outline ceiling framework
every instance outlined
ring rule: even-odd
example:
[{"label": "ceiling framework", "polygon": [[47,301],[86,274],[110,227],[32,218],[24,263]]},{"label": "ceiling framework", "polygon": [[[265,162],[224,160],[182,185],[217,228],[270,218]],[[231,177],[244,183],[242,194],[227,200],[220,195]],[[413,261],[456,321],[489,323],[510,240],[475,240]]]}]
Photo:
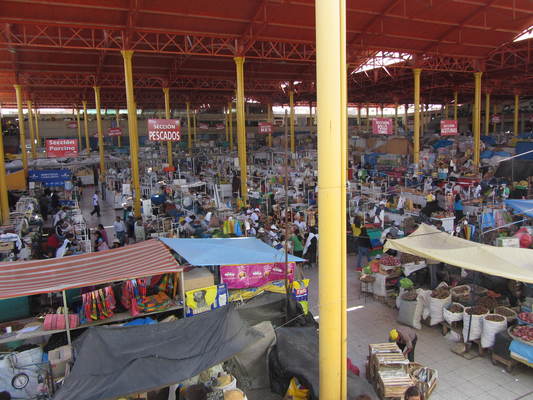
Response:
[{"label": "ceiling framework", "polygon": [[[109,107],[125,106],[122,49],[134,50],[134,83],[136,100],[141,108],[163,107],[162,87],[170,87],[172,104],[189,101],[195,104],[226,104],[235,94],[235,56],[245,56],[245,93],[248,98],[263,102],[287,103],[287,85],[295,85],[296,101],[313,101],[315,97],[315,59],[314,0],[233,0],[230,7],[221,8],[218,1],[172,2],[159,0],[0,0],[0,102],[7,107],[15,103],[13,84],[20,83],[25,87],[26,97],[31,99],[40,107],[78,106],[83,99],[93,102],[92,86],[102,86],[102,104]],[[529,0],[347,0],[347,40],[349,71],[349,100],[358,103],[412,102],[412,68],[422,68],[422,97],[428,101],[445,102],[458,90],[465,99],[471,97],[474,71],[483,71],[484,90],[490,90],[494,96],[510,96],[518,90],[525,96],[533,95],[532,80],[532,39],[516,42],[511,41],[533,23],[533,9]],[[388,66],[391,57],[400,62]]]}]

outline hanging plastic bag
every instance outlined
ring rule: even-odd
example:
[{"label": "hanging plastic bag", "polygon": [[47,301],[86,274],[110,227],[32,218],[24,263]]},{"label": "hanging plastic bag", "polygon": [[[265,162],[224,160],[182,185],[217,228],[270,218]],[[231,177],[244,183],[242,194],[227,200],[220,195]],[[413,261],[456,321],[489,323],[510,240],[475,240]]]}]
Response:
[{"label": "hanging plastic bag", "polygon": [[291,400],[307,400],[309,397],[309,390],[301,386],[298,381],[294,376],[291,380],[284,399]]}]

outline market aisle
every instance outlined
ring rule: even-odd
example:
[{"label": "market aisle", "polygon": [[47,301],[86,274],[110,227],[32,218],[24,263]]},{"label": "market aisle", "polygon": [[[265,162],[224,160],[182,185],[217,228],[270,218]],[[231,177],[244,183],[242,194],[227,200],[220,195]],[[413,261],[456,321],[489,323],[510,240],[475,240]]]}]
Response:
[{"label": "market aisle", "polygon": [[[415,353],[415,361],[438,370],[439,382],[430,400],[494,400],[533,399],[533,383],[533,372],[525,366],[518,365],[511,375],[500,366],[493,366],[487,356],[468,360],[451,352],[451,344],[441,334],[440,329],[423,325],[423,329],[417,332],[419,337]],[[368,353],[368,344],[388,341],[388,331],[396,325],[397,311],[369,298],[360,297],[360,293],[358,276],[353,267],[355,257],[348,257],[348,264],[348,286],[348,355],[364,376],[365,364]],[[314,315],[318,315],[318,295],[317,268],[305,270],[306,277],[310,278],[310,308]]]},{"label": "market aisle", "polygon": [[110,241],[111,242],[115,236],[115,233],[112,225],[115,219],[116,215],[122,216],[121,211],[118,215],[110,203],[101,199],[100,196],[101,208],[101,216],[99,217],[90,214],[93,209],[92,202],[92,195],[94,194],[95,186],[84,186],[83,191],[82,198],[80,202],[80,208],[87,222],[87,226],[92,229],[97,227],[98,224],[103,224],[106,229],[107,234]]}]

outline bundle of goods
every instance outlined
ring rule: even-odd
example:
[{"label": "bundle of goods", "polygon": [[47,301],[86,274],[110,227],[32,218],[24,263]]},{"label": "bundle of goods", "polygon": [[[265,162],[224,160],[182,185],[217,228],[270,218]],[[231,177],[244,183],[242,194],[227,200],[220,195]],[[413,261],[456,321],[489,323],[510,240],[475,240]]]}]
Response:
[{"label": "bundle of goods", "polygon": [[525,325],[520,325],[509,328],[508,332],[511,337],[518,340],[527,343],[525,344],[533,345],[533,326]]},{"label": "bundle of goods", "polygon": [[533,324],[533,312],[522,312],[518,314],[518,323],[522,325],[526,325]]},{"label": "bundle of goods", "polygon": [[479,305],[485,307],[490,311],[493,311],[498,305],[497,301],[493,298],[488,296],[483,296],[485,297],[479,297],[476,301],[476,305]]},{"label": "bundle of goods", "polygon": [[113,316],[113,311],[116,307],[116,303],[113,290],[111,286],[107,287],[82,294],[82,300],[81,321],[82,323],[105,319],[109,318]]},{"label": "bundle of goods", "polygon": [[[64,314],[59,313],[55,314],[49,314],[45,315],[45,319],[43,325],[43,330],[62,330],[66,329],[66,318]],[[69,329],[76,328],[79,324],[79,316],[76,314],[68,314],[68,324]]]},{"label": "bundle of goods", "polygon": [[443,310],[445,306],[451,304],[451,296],[449,288],[446,286],[442,286],[432,291],[430,298],[430,325],[433,326],[440,323],[444,320],[443,314]]},{"label": "bundle of goods", "polygon": [[[169,280],[168,275],[164,275],[160,281],[156,284],[153,281],[151,287],[147,286],[147,279],[133,279],[125,281],[122,288],[122,295],[121,300],[122,304],[125,308],[129,309],[132,316],[136,316],[141,312],[147,313],[154,312],[163,311],[171,305],[171,300],[165,292],[169,286]],[[155,294],[149,295],[148,291]]]},{"label": "bundle of goods", "polygon": [[450,324],[461,321],[463,320],[464,308],[464,306],[459,303],[452,303],[444,307],[443,312],[443,317],[446,322]]},{"label": "bundle of goods", "polygon": [[383,343],[381,344],[373,344],[369,345],[369,357],[368,372],[369,380],[373,383],[376,388],[378,393],[384,398],[391,397],[402,397],[406,389],[414,383],[407,370],[409,362],[395,343]]},{"label": "bundle of goods", "polygon": [[468,285],[461,285],[459,286],[454,287],[451,289],[452,299],[453,301],[463,303],[469,301],[471,289]]},{"label": "bundle of goods", "polygon": [[487,308],[482,306],[466,307],[463,316],[463,335],[465,343],[471,341],[480,339],[483,325],[483,317],[489,312]]},{"label": "bundle of goods", "polygon": [[507,307],[501,306],[499,306],[494,309],[494,313],[500,315],[504,316],[507,320],[507,322],[509,325],[515,321],[517,317],[517,313],[511,309]]},{"label": "bundle of goods", "polygon": [[483,319],[482,326],[481,343],[481,347],[487,348],[494,346],[496,334],[507,329],[507,322],[506,318],[500,315],[496,314],[487,314]]},{"label": "bundle of goods", "polygon": [[425,259],[422,258],[415,255],[410,254],[406,253],[402,253],[400,256],[400,260],[402,265],[408,264],[425,263]]}]

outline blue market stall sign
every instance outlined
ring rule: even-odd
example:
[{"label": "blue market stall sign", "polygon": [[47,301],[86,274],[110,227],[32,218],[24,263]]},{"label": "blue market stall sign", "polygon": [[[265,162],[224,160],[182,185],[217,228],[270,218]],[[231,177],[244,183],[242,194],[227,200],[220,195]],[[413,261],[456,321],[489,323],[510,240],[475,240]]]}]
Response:
[{"label": "blue market stall sign", "polygon": [[64,186],[65,182],[72,180],[72,174],[70,170],[66,169],[59,170],[30,170],[28,176],[30,182],[40,182],[44,185],[49,187],[56,186]]}]

